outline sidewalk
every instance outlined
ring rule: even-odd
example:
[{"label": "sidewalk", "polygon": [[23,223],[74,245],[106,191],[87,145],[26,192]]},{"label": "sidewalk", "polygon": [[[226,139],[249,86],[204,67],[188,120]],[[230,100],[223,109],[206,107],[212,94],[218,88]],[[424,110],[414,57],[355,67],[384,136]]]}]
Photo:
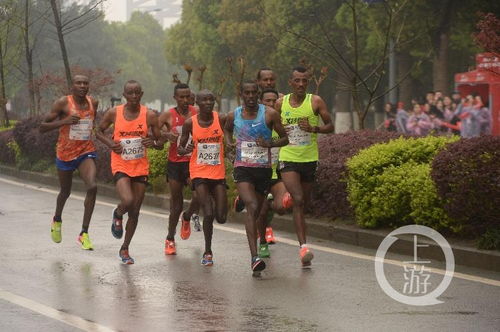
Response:
[{"label": "sidewalk", "polygon": [[[325,240],[349,244],[376,250],[386,235],[390,233],[391,229],[372,230],[362,229],[352,224],[347,224],[328,222],[315,219],[307,219],[308,235]],[[456,264],[500,272],[500,252],[476,249],[473,242],[454,239],[448,239],[453,250]],[[52,175],[18,170],[12,167],[0,165],[0,174],[5,175],[54,187],[58,187],[58,178]],[[414,242],[412,236],[402,236],[391,248],[391,252],[407,255],[413,255]],[[276,214],[272,223],[273,229],[294,233],[295,231],[291,215],[280,216]],[[168,209],[168,197],[164,195],[155,195],[147,193],[144,200],[145,205]],[[419,243],[426,243],[430,245],[426,250],[426,257],[438,261],[443,261],[443,254],[441,248],[432,242],[425,242],[423,238],[419,238]],[[98,195],[116,197],[114,185],[98,184]],[[80,191],[85,191],[84,183],[76,176],[73,183],[73,190]],[[244,214],[231,213],[231,222],[243,223]]]}]

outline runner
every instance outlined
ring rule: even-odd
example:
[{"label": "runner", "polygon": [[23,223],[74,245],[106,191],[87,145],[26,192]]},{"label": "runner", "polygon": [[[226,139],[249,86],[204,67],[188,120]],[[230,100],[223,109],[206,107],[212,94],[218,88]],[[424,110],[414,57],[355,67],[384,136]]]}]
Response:
[{"label": "runner", "polygon": [[[270,148],[288,145],[287,135],[281,123],[279,114],[273,109],[258,103],[258,85],[251,80],[242,84],[241,93],[244,105],[229,113],[225,128],[227,145],[232,146],[233,131],[236,139],[235,146],[236,150],[233,175],[239,195],[247,208],[247,216],[245,225],[251,256],[251,267],[253,271],[262,271],[265,267],[265,262],[260,258],[270,256],[265,238],[261,238],[260,257],[257,255],[257,220],[263,200],[269,188],[272,173]],[[274,129],[279,135],[278,140],[272,140],[271,133]],[[259,227],[260,234],[265,234],[265,225],[260,222]]]},{"label": "runner", "polygon": [[[274,244],[276,241],[272,228],[270,225],[275,211],[280,215],[284,214],[286,210],[292,207],[293,202],[290,195],[287,190],[277,171],[278,158],[280,147],[275,147],[271,149],[272,171],[272,175],[269,192],[267,199],[263,201],[262,207],[260,211],[258,222],[264,223],[265,227],[265,239],[268,244]],[[264,89],[261,93],[261,102],[266,106],[274,108],[279,95],[277,91],[272,89]],[[272,135],[273,139],[279,138],[279,135],[273,130]],[[261,248],[268,249],[266,246],[261,245]]]},{"label": "runner", "polygon": [[[147,158],[147,147],[159,147],[156,140],[160,135],[160,130],[158,124],[158,118],[155,112],[140,104],[143,93],[141,86],[137,81],[131,80],[125,84],[123,95],[126,100],[126,104],[117,106],[106,112],[98,128],[97,137],[112,150],[111,155],[111,167],[120,201],[117,207],[113,210],[111,231],[113,236],[119,240],[123,235],[123,215],[128,213],[125,236],[123,243],[119,251],[119,256],[124,264],[134,264],[134,260],[129,254],[129,246],[136,229],[140,210],[148,180],[149,170],[149,162]],[[114,129],[112,138],[107,137],[103,132],[113,124]],[[147,135],[151,128],[153,138]]]},{"label": "runner", "polygon": [[94,121],[98,102],[87,95],[89,90],[89,78],[82,75],[75,75],[73,79],[72,94],[58,99],[53,105],[51,110],[40,126],[40,132],[44,133],[51,130],[59,129],[59,134],[56,152],[56,163],[60,185],[60,191],[57,198],[56,209],[51,225],[51,238],[56,244],[62,241],[61,229],[62,225],[62,214],[64,206],[71,192],[73,173],[77,168],[86,188],[86,195],[84,203],[84,211],[82,229],[77,239],[83,249],[92,251],[93,247],[88,234],[88,230],[95,203],[97,188],[96,181],[95,148],[92,138],[92,132],[94,128]]},{"label": "runner", "polygon": [[186,119],[198,113],[194,106],[189,105],[191,93],[189,85],[180,83],[174,87],[174,98],[177,102],[177,106],[163,113],[159,117],[159,128],[166,126],[169,131],[167,135],[170,145],[168,154],[167,171],[167,180],[170,190],[170,210],[168,226],[168,233],[165,242],[164,254],[168,255],[172,255],[176,254],[175,235],[178,222],[181,221],[181,231],[180,235],[181,239],[186,240],[190,237],[191,232],[190,221],[194,211],[198,209],[198,202],[194,193],[189,208],[182,213],[184,201],[183,192],[184,186],[189,185],[189,165],[190,155],[181,156],[178,152],[178,145],[182,132],[182,127]]},{"label": "runner", "polygon": [[[183,155],[191,153],[189,169],[193,188],[196,192],[203,212],[203,227],[205,242],[205,250],[201,262],[204,266],[213,266],[213,254],[211,245],[213,232],[213,223],[214,217],[220,225],[226,222],[227,212],[227,200],[224,158],[224,134],[223,130],[226,119],[225,115],[220,115],[213,110],[215,103],[215,98],[212,92],[208,90],[202,90],[197,95],[196,100],[199,107],[199,114],[188,119],[184,122],[179,147],[179,153]],[[190,134],[193,142],[188,142]]]},{"label": "runner", "polygon": [[[306,93],[310,75],[304,67],[296,67],[292,71],[289,83],[293,92],[285,96],[276,103],[276,110],[281,113],[281,117],[289,136],[290,145],[280,149],[279,156],[279,171],[286,188],[293,198],[293,217],[300,246],[299,254],[303,267],[310,266],[313,254],[306,244],[306,227],[304,215],[304,207],[309,201],[312,185],[314,181],[318,158],[317,133],[331,133],[334,129],[329,112],[324,101],[319,96]],[[325,125],[319,126],[319,117],[320,117]]]}]

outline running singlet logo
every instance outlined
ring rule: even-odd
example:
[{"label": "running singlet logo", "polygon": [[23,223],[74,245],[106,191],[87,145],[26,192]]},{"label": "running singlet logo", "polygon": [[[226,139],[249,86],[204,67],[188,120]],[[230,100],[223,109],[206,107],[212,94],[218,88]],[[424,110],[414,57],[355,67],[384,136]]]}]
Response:
[{"label": "running singlet logo", "polygon": [[197,159],[197,164],[202,164],[215,166],[220,164],[220,143],[199,143],[197,147],[198,148]]},{"label": "running singlet logo", "polygon": [[145,156],[145,148],[143,144],[142,143],[142,138],[138,137],[140,138],[134,138],[124,139],[120,140],[120,144],[122,145],[123,149],[121,156],[123,160],[134,160],[142,158]]},{"label": "running singlet logo", "polygon": [[80,119],[79,122],[70,126],[69,137],[72,140],[90,140],[91,133],[93,126],[93,120],[89,118],[83,118],[85,119]]}]

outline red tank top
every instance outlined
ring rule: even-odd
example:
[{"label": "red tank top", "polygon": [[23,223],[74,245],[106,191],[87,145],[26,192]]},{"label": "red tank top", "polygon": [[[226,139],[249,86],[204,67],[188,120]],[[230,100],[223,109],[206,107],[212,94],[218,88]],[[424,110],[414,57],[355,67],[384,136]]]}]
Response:
[{"label": "red tank top", "polygon": [[222,128],[219,121],[219,116],[217,112],[213,112],[213,123],[207,128],[200,127],[198,120],[198,115],[192,116],[192,136],[194,147],[190,162],[190,178],[225,179],[224,153],[224,148],[223,141],[224,137]]},{"label": "red tank top", "polygon": [[194,106],[188,105],[188,113],[187,117],[183,117],[182,115],[177,112],[176,108],[172,108],[169,110],[171,118],[171,124],[173,132],[179,134],[177,142],[173,143],[171,142],[169,147],[168,160],[174,162],[190,162],[191,154],[182,156],[178,155],[178,146],[182,133],[182,127],[186,119],[191,117],[197,114],[197,110]]},{"label": "red tank top", "polygon": [[76,104],[72,95],[68,95],[67,98],[69,113],[68,117],[73,114],[78,115],[81,119],[78,124],[70,125],[65,125],[59,128],[59,133],[56,150],[57,158],[63,161],[71,161],[87,153],[95,151],[95,147],[92,138],[93,123],[95,118],[95,111],[90,97],[86,96],[87,101],[89,106],[88,109],[82,110],[77,109]]},{"label": "red tank top", "polygon": [[129,121],[124,118],[124,105],[120,105],[116,107],[116,115],[113,136],[114,141],[122,143],[123,151],[121,155],[111,152],[111,167],[113,175],[120,171],[132,177],[149,175],[149,163],[147,157],[147,148],[141,143],[141,139],[146,137],[148,133],[147,118],[147,107],[143,105],[140,106],[140,112],[136,119]]}]

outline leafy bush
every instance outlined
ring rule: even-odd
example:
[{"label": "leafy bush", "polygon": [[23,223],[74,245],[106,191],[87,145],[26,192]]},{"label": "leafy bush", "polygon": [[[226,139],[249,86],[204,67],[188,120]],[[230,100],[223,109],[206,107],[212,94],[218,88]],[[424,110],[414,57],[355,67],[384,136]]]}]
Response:
[{"label": "leafy bush", "polygon": [[13,130],[11,129],[12,130],[8,130],[0,132],[0,162],[4,164],[8,164],[13,165],[15,164],[15,154],[11,147],[10,148],[9,143],[14,142],[13,134]]},{"label": "leafy bush", "polygon": [[354,209],[357,223],[363,227],[396,226],[413,222],[429,225],[438,228],[447,225],[450,221],[440,209],[441,202],[437,199],[435,189],[429,175],[428,165],[437,152],[446,144],[457,140],[457,137],[439,137],[430,136],[423,138],[400,138],[384,144],[376,144],[362,151],[347,162],[348,172],[348,198]]},{"label": "leafy bush", "polygon": [[425,225],[436,229],[449,228],[452,224],[442,207],[442,202],[437,195],[435,187],[430,176],[430,164],[418,164],[411,161],[399,166],[388,166],[383,173],[373,176],[378,184],[371,193],[365,196],[356,206],[356,219],[359,224],[365,227],[387,226],[396,227],[412,223]]},{"label": "leafy bush", "polygon": [[478,236],[489,229],[500,229],[500,223],[500,137],[483,136],[478,138],[464,139],[449,145],[434,158],[431,175],[436,185],[438,193],[444,202],[444,207],[450,217],[462,225],[465,233]]},{"label": "leafy bush", "polygon": [[167,142],[162,150],[152,149],[154,148],[148,149],[147,153],[149,161],[150,167],[150,178],[166,177],[166,170],[168,155],[169,144]]},{"label": "leafy bush", "polygon": [[398,138],[402,135],[394,132],[366,130],[360,131],[351,131],[346,133],[322,136],[319,140],[319,151],[320,161],[318,166],[315,185],[312,194],[312,212],[317,216],[325,216],[333,218],[342,217],[351,217],[353,214],[353,210],[347,199],[347,170],[346,161],[363,149],[377,143],[388,142],[389,140]]},{"label": "leafy bush", "polygon": [[23,157],[30,161],[35,161],[42,159],[54,160],[55,156],[55,149],[58,135],[58,131],[54,130],[43,134],[39,133],[39,127],[42,120],[42,116],[38,116],[22,120],[17,122],[13,131],[14,138],[22,153]]},{"label": "leafy bush", "polygon": [[96,139],[94,142],[96,149],[96,153],[97,157],[95,161],[96,161],[96,177],[99,182],[110,183],[112,182],[113,178],[111,170],[110,153],[110,149],[103,143]]},{"label": "leafy bush", "polygon": [[500,250],[500,228],[497,228],[493,229],[488,229],[484,234],[480,236],[477,242],[477,245],[479,249],[491,250],[496,249],[496,250]]}]

